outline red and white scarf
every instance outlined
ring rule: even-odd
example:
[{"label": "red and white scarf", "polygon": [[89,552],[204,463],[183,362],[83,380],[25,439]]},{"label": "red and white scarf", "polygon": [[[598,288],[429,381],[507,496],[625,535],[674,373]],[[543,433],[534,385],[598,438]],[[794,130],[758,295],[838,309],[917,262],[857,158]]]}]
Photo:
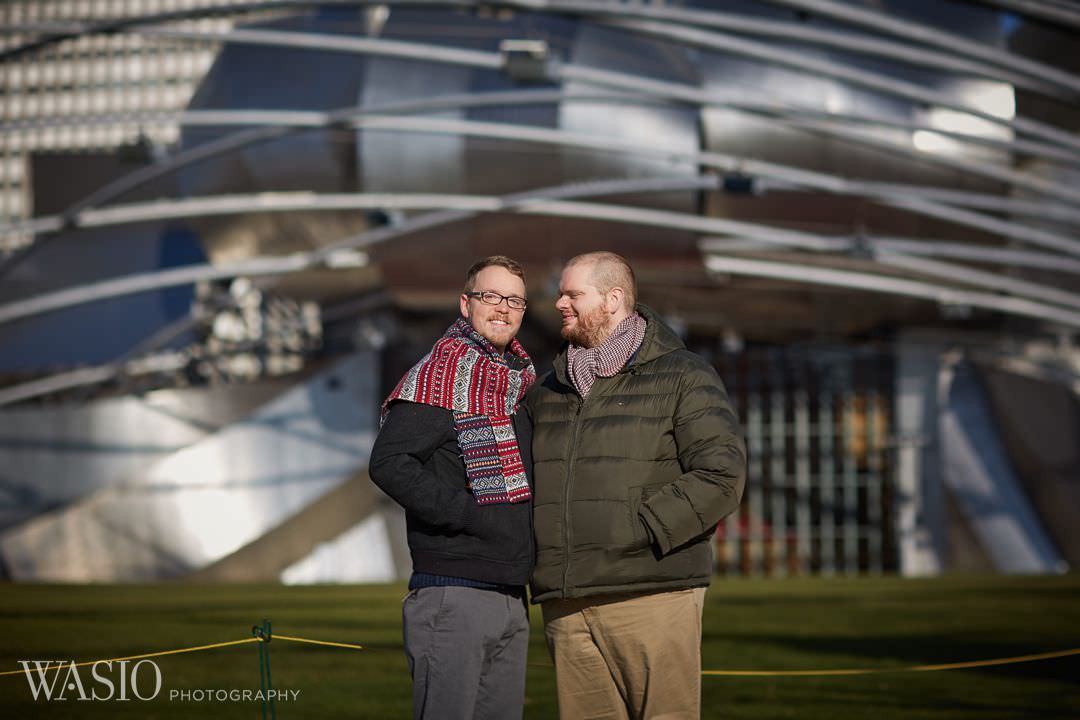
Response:
[{"label": "red and white scarf", "polygon": [[634,313],[619,323],[610,336],[599,345],[593,348],[583,348],[570,343],[567,354],[569,378],[582,397],[587,397],[597,377],[611,377],[621,370],[638,349],[643,341],[647,323],[640,314]]},{"label": "red and white scarf", "polygon": [[512,421],[513,416],[526,392],[536,378],[533,363],[521,344],[514,338],[507,350],[526,364],[523,370],[511,369],[502,354],[463,318],[458,318],[434,345],[431,351],[404,375],[382,406],[380,422],[384,421],[391,402],[398,400],[431,405],[452,411],[460,445],[465,463],[469,487],[478,504],[527,502],[531,495]]}]

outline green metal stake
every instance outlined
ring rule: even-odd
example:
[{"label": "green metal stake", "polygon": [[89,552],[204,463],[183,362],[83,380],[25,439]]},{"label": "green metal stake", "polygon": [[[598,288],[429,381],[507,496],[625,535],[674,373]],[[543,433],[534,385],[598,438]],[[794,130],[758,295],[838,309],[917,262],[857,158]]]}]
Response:
[{"label": "green metal stake", "polygon": [[252,627],[253,636],[261,641],[257,643],[259,653],[260,687],[262,694],[262,714],[263,720],[267,719],[267,708],[269,705],[269,715],[272,720],[276,720],[275,706],[272,691],[272,685],[270,669],[269,644],[272,638],[271,625],[269,619],[264,619],[262,625],[256,625]]}]

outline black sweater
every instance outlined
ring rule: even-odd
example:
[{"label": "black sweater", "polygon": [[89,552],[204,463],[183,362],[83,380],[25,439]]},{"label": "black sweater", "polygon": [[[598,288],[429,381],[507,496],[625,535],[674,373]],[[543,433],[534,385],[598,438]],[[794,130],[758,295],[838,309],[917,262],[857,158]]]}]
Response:
[{"label": "black sweater", "polygon": [[[467,487],[467,478],[451,411],[429,405],[407,402],[394,402],[372,449],[369,467],[371,479],[406,510],[407,536],[415,572],[457,577],[477,581],[510,585],[523,585],[528,581],[534,561],[531,501],[509,504],[478,505]],[[527,477],[532,485],[531,423],[523,404],[513,418],[514,427]]]}]

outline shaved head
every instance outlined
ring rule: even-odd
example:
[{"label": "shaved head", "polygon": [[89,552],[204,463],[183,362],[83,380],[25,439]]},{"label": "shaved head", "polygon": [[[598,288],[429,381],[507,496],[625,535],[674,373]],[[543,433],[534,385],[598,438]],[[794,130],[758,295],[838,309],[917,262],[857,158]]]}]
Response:
[{"label": "shaved head", "polygon": [[602,294],[606,294],[616,287],[623,289],[623,309],[628,313],[632,313],[636,303],[637,290],[634,272],[624,257],[612,252],[600,251],[578,255],[568,261],[565,267],[584,265],[589,268],[589,281]]}]

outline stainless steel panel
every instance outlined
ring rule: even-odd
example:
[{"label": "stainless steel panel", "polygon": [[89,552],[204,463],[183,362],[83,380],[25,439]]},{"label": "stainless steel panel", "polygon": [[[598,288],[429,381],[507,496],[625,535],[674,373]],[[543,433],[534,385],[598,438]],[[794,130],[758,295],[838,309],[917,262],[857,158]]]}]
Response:
[{"label": "stainless steel panel", "polygon": [[[999,192],[1000,184],[919,160],[936,153],[1008,165],[1012,158],[1000,151],[966,145],[962,149],[944,136],[885,127],[869,128],[871,135],[906,146],[913,155],[905,157],[866,147],[842,138],[790,128],[779,121],[718,108],[706,108],[702,117],[706,148],[854,178]],[[744,88],[752,94],[836,114],[852,113],[1006,139],[1010,135],[970,116],[868,90],[836,79],[715,52],[705,52],[702,61],[703,84],[706,89]],[[827,195],[800,198],[780,192],[757,198],[743,198],[714,193],[708,197],[707,213],[726,217],[755,218],[766,222],[799,223],[832,233],[851,233],[860,228],[900,231],[913,236],[952,237],[978,237],[955,226],[857,200]],[[808,58],[832,60],[842,65],[945,93],[957,100],[1007,117],[1013,90],[1007,85],[922,69],[842,51],[778,42],[769,45],[803,52]],[[965,8],[946,8],[937,2],[889,3],[889,10],[935,26],[962,27],[966,38],[975,35],[987,42],[999,42],[1003,35],[992,14]],[[838,24],[812,15],[802,21],[823,26]],[[771,8],[770,14],[795,16],[793,12]]]},{"label": "stainless steel panel", "polygon": [[263,406],[247,418],[227,426],[155,463],[145,474],[119,487],[104,489],[58,513],[43,517],[0,535],[0,553],[12,579],[72,582],[139,581],[176,577],[221,559],[273,528],[366,465],[376,427],[378,365],[374,353],[354,354]]},{"label": "stainless steel panel", "polygon": [[[467,184],[465,151],[466,140],[463,136],[407,134],[390,131],[367,130],[358,132],[357,152],[362,188],[372,192],[430,192],[453,193],[466,192]],[[371,58],[367,64],[367,73],[358,103],[363,106],[373,106],[394,101],[467,92],[474,69],[455,66],[431,64],[388,58]],[[427,116],[451,119],[464,119],[464,111],[459,109],[429,114]]]},{"label": "stainless steel panel", "polygon": [[392,582],[408,576],[409,569],[403,570],[397,567],[392,549],[391,526],[381,512],[373,514],[331,542],[319,544],[308,556],[291,565],[282,572],[280,578],[285,585],[339,582],[357,583]]},{"label": "stainless steel panel", "polygon": [[[559,124],[562,129],[648,144],[659,140],[666,146],[693,152],[700,148],[697,111],[691,108],[663,107],[642,103],[635,105],[610,102],[569,100],[561,104]],[[698,85],[701,70],[696,61],[696,57],[688,48],[642,37],[628,32],[583,23],[579,29],[570,60],[574,63],[592,68],[630,73],[650,79],[688,85]],[[565,180],[574,179],[656,175],[663,176],[695,175],[697,169],[689,163],[562,151]],[[675,193],[643,200],[642,205],[693,213],[697,207],[697,193]],[[595,89],[584,83],[568,81],[564,88],[581,91]]]},{"label": "stainless steel panel", "polygon": [[941,393],[944,401],[938,420],[943,454],[943,479],[963,516],[998,571],[1012,573],[1041,573],[1066,572],[1068,565],[1047,535],[1007,458],[983,388],[977,378],[973,367],[966,363],[956,363],[943,374]]},{"label": "stainless steel panel", "polygon": [[10,409],[0,412],[0,529],[8,528],[48,511],[53,511],[103,488],[121,484],[146,472],[155,463],[247,414],[285,388],[282,380],[212,388],[156,391],[141,397],[108,398],[79,406]]},{"label": "stainless steel panel", "polygon": [[[328,51],[233,44],[222,50],[192,99],[190,109],[334,110],[355,104],[366,58]],[[194,196],[263,191],[339,192],[356,190],[355,140],[353,132],[334,128],[297,132],[261,142],[193,164],[177,172],[181,196]],[[286,216],[255,214],[201,220],[193,223],[199,232],[208,257],[215,265],[262,255],[278,255],[316,248],[368,228],[367,218],[361,211],[293,213]],[[364,33],[365,24],[362,11],[305,15],[259,24],[259,28],[315,32]],[[236,128],[186,128],[181,137],[181,147],[186,150],[235,132]],[[311,277],[307,284],[317,285],[319,280]]]}]

